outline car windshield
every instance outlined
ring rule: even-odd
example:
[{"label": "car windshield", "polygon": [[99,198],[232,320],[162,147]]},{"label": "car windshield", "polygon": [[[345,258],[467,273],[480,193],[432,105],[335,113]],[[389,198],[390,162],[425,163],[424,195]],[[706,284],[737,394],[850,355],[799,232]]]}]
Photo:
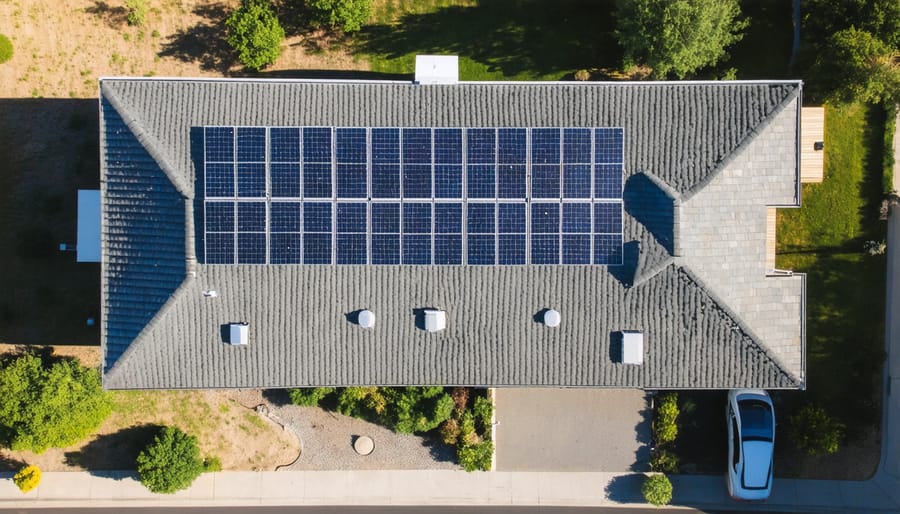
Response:
[{"label": "car windshield", "polygon": [[770,405],[764,401],[753,399],[739,400],[738,405],[740,413],[742,436],[743,441],[752,440],[756,440],[773,441],[774,426],[772,410]]}]

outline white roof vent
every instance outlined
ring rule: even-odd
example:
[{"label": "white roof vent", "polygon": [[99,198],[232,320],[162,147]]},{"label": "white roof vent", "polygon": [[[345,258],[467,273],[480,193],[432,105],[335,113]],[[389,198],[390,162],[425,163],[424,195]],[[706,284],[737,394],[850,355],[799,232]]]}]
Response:
[{"label": "white roof vent", "polygon": [[423,327],[426,332],[435,332],[440,331],[446,328],[446,312],[441,310],[431,309],[425,309],[422,311],[424,319]]},{"label": "white roof vent", "polygon": [[634,331],[622,331],[622,345],[621,362],[625,364],[632,364],[639,365],[643,364],[643,358],[644,340],[642,332]]},{"label": "white roof vent", "polygon": [[249,324],[245,322],[241,323],[231,323],[229,327],[229,344],[234,345],[248,345]]},{"label": "white roof vent", "polygon": [[458,73],[458,56],[416,55],[416,61],[415,82],[421,84],[455,84],[459,82]]},{"label": "white roof vent", "polygon": [[546,326],[551,327],[558,327],[561,322],[561,316],[558,310],[552,309],[547,309],[543,315],[543,322]]},{"label": "white roof vent", "polygon": [[358,314],[357,321],[359,326],[366,329],[374,327],[375,323],[375,315],[372,311],[365,309],[367,310],[361,310]]}]

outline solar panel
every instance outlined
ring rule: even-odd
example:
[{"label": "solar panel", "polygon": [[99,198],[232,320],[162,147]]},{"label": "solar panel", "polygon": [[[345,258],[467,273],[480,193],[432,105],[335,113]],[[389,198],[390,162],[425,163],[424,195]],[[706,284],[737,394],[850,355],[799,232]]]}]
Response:
[{"label": "solar panel", "polygon": [[438,128],[292,127],[204,127],[204,132],[205,262],[212,264],[404,264],[427,265],[620,264],[622,257],[622,200],[624,131],[619,128]]}]

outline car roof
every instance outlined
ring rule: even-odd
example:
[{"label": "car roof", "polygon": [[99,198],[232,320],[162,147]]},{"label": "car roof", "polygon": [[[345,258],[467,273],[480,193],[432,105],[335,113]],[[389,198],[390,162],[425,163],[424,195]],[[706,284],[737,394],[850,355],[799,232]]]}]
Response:
[{"label": "car roof", "polygon": [[746,488],[758,489],[768,487],[769,478],[772,462],[772,457],[773,443],[766,441],[751,440],[742,442],[744,458],[742,477],[742,486]]}]

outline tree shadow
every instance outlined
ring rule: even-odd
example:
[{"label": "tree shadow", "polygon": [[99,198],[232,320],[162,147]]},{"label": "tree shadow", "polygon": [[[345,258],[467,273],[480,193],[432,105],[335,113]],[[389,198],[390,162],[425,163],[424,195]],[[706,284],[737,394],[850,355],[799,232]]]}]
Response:
[{"label": "tree shadow", "polygon": [[613,478],[605,487],[605,494],[609,500],[620,503],[643,503],[644,499],[641,490],[641,486],[644,480],[644,474],[631,474],[629,475],[620,475]]},{"label": "tree shadow", "polygon": [[457,462],[457,455],[455,447],[445,444],[437,439],[436,437],[429,435],[425,435],[422,441],[422,444],[429,449],[429,453],[433,460],[437,462]]},{"label": "tree shadow", "polygon": [[866,110],[863,137],[865,146],[869,151],[863,153],[863,160],[864,172],[859,191],[862,201],[859,214],[865,232],[864,237],[877,240],[882,240],[886,238],[886,222],[879,221],[881,203],[892,186],[884,182],[884,165],[885,145],[884,136],[886,123],[895,121],[887,119],[887,110],[879,105],[869,105]]},{"label": "tree shadow", "polygon": [[207,71],[217,71],[225,75],[235,62],[234,52],[227,42],[225,20],[229,12],[228,6],[222,3],[216,3],[205,5],[197,5],[192,12],[203,19],[195,25],[169,36],[158,54],[161,57],[172,57],[186,63],[198,63],[201,69]]},{"label": "tree shadow", "polygon": [[236,76],[247,76],[278,79],[307,79],[330,80],[370,80],[409,81],[413,81],[413,74],[402,74],[386,73],[358,70],[333,70],[311,69],[293,69],[289,70],[281,70],[254,72],[250,72],[246,71],[233,74]]},{"label": "tree shadow", "polygon": [[102,20],[111,28],[118,29],[127,23],[128,9],[122,6],[110,6],[107,2],[99,0],[95,0],[94,6],[83,9],[86,13],[95,15]]},{"label": "tree shadow", "polygon": [[649,471],[649,466],[652,440],[651,433],[651,427],[653,412],[649,396],[645,395],[644,407],[640,412],[641,419],[635,426],[635,434],[636,442],[640,444],[635,452],[635,462],[630,466],[629,471],[644,472]]},{"label": "tree shadow", "polygon": [[26,462],[14,457],[0,453],[0,473],[5,472],[17,472],[28,464]]},{"label": "tree shadow", "polygon": [[132,426],[111,434],[101,435],[86,445],[79,451],[66,452],[64,455],[66,463],[71,466],[77,466],[89,471],[134,470],[136,466],[136,459],[138,455],[147,445],[151,443],[156,435],[162,430],[163,426],[155,424],[145,424]]}]

